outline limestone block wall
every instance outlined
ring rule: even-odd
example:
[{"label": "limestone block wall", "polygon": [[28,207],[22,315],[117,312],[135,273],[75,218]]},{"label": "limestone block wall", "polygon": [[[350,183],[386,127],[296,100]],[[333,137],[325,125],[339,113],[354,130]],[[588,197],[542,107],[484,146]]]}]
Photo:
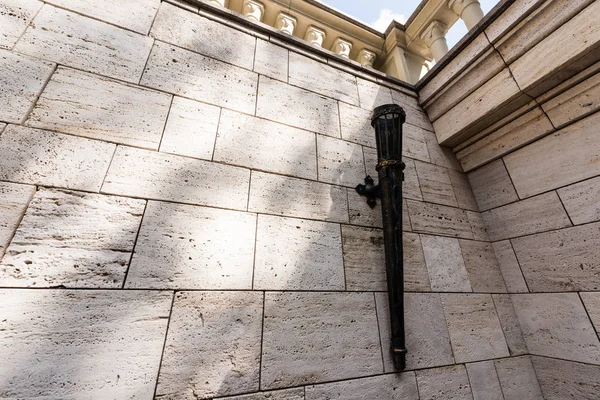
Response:
[{"label": "limestone block wall", "polygon": [[[246,399],[352,399],[541,398],[541,392],[507,288],[513,287],[485,230],[477,199],[452,152],[439,146],[431,124],[410,87],[355,68],[348,62],[290,44],[284,35],[257,25],[251,30],[234,14],[225,19],[203,4],[157,1],[1,0],[0,13],[0,313],[0,398],[181,399],[227,398]],[[393,101],[403,106],[408,116],[404,129],[406,171],[404,221],[408,371],[397,375],[391,363],[380,209],[371,210],[352,188],[368,174],[375,176],[376,153],[368,116],[375,106]]]}]

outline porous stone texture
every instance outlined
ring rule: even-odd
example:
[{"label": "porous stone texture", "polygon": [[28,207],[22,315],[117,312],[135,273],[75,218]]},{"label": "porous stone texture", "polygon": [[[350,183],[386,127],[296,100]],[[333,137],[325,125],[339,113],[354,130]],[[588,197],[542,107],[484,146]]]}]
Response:
[{"label": "porous stone texture", "polygon": [[256,99],[256,89],[258,81],[258,75],[248,70],[201,55],[197,53],[161,42],[156,40],[139,84],[203,102],[254,115]]},{"label": "porous stone texture", "polygon": [[174,96],[169,113],[160,144],[160,151],[164,152],[208,160],[212,159],[215,143],[215,139],[221,113],[221,108],[176,96]]},{"label": "porous stone texture", "polygon": [[40,130],[17,126],[8,125],[0,137],[0,180],[3,180],[90,191],[99,191],[116,145],[87,139]]},{"label": "porous stone texture", "polygon": [[551,400],[562,400],[570,398],[590,400],[596,399],[600,390],[600,366],[584,364],[544,357],[531,356],[533,365],[543,393],[544,399]]},{"label": "porous stone texture", "polygon": [[466,210],[465,213],[469,222],[473,236],[474,240],[485,241],[489,241],[489,236],[488,236],[484,221],[479,212],[470,211]]},{"label": "porous stone texture", "polygon": [[528,355],[520,357],[513,357],[494,361],[496,369],[505,398],[513,399],[544,400],[532,363]]},{"label": "porous stone texture", "polygon": [[371,111],[365,110],[361,108],[350,105],[343,102],[339,102],[339,110],[341,129],[341,135],[343,139],[363,145],[375,148],[376,144],[375,132],[371,125]]},{"label": "porous stone texture", "polygon": [[434,291],[471,292],[472,290],[468,274],[461,252],[458,239],[437,236],[421,235],[421,241],[423,246],[423,250],[432,289]]},{"label": "porous stone texture", "polygon": [[390,89],[370,81],[357,77],[358,92],[360,99],[360,107],[367,110],[371,111],[375,108],[381,105],[393,103],[392,95]]},{"label": "porous stone texture", "polygon": [[321,135],[317,135],[318,176],[320,181],[352,187],[354,187],[363,181],[365,176],[365,164],[361,145],[350,143],[342,140]]},{"label": "porous stone texture", "polygon": [[427,202],[435,203],[458,207],[458,205],[450,178],[446,169],[432,164],[419,161],[415,161],[416,169],[418,175],[418,179],[423,198]]},{"label": "porous stone texture", "polygon": [[172,97],[167,94],[141,88],[76,70],[59,67],[40,97],[28,119],[26,124],[33,127],[57,131],[90,138],[148,148],[157,150],[160,142]]},{"label": "porous stone texture", "polygon": [[[402,187],[403,197],[422,201],[423,197],[417,172],[415,164],[419,161],[415,161],[409,158],[404,158],[403,160],[405,163],[406,167],[404,171],[404,181]],[[367,149],[364,147],[365,157]],[[373,165],[373,171],[375,168]],[[367,169],[369,166],[367,164]]]},{"label": "porous stone texture", "polygon": [[43,287],[54,286],[104,288],[121,288],[146,202],[146,201],[93,194],[42,189],[36,193],[0,265],[0,286],[18,286]]},{"label": "porous stone texture", "polygon": [[146,210],[125,286],[129,288],[175,288],[198,289],[251,289],[256,223],[256,215],[246,213],[193,206],[150,201]]},{"label": "porous stone texture", "polygon": [[252,69],[255,49],[256,38],[239,30],[231,28],[226,25],[167,3],[163,2],[153,23],[150,35],[158,40],[191,50],[215,59],[223,61],[248,69]]},{"label": "porous stone texture", "polygon": [[419,390],[420,398],[428,400],[465,399],[472,399],[471,389],[469,383],[467,372],[464,365],[456,365],[452,366],[425,370],[417,371],[416,373]]},{"label": "porous stone texture", "polygon": [[0,182],[0,260],[12,238],[14,233],[21,221],[29,202],[36,190],[34,186],[17,184],[5,182]]},{"label": "porous stone texture", "polygon": [[457,202],[459,207],[463,209],[469,210],[478,211],[478,206],[469,182],[465,174],[462,172],[452,169],[448,169],[447,171],[449,175]]},{"label": "porous stone texture", "polygon": [[172,293],[152,291],[51,290],[28,290],[2,289],[0,293],[0,348],[4,361],[0,367],[1,392],[3,397],[14,398],[138,398],[152,398],[159,367],[172,297]]},{"label": "porous stone texture", "polygon": [[[382,228],[381,208],[379,202],[372,210],[369,206],[366,201],[365,197],[361,196],[353,189],[348,188],[347,190],[349,217],[350,224]],[[408,211],[404,199],[403,203],[403,230],[410,230],[410,221],[404,217],[408,215]]]},{"label": "porous stone texture", "polygon": [[342,241],[339,224],[263,215],[259,215],[258,220],[254,278],[254,289],[263,290],[345,290],[344,273],[344,260],[342,254]]},{"label": "porous stone texture", "polygon": [[557,191],[564,206],[567,211],[572,222],[576,225],[600,220],[600,204],[598,200],[600,197],[600,176],[589,180],[562,188]]},{"label": "porous stone texture", "polygon": [[407,373],[382,375],[375,377],[352,380],[306,387],[306,400],[320,400],[324,399],[335,400],[354,400],[383,398],[391,400],[418,400],[419,397],[415,375],[412,371]]},{"label": "porous stone texture", "polygon": [[156,393],[157,398],[171,399],[192,398],[206,398],[255,391],[259,388],[260,343],[261,339],[261,318],[263,310],[263,295],[259,292],[245,292],[177,292],[173,306]]},{"label": "porous stone texture", "polygon": [[111,25],[51,6],[45,5],[28,28],[15,47],[16,51],[60,64],[135,83],[139,80],[152,45],[152,39]]},{"label": "porous stone texture", "polygon": [[0,48],[4,48],[9,49],[13,47],[34,17],[43,5],[42,1],[34,0],[4,0],[0,6]]},{"label": "porous stone texture", "polygon": [[249,116],[226,110],[222,111],[215,146],[214,161],[243,166],[254,169],[259,169],[277,173],[315,180],[317,179],[317,152],[315,144],[315,134],[259,118]]},{"label": "porous stone texture", "polygon": [[421,240],[419,235],[407,232],[403,232],[404,282],[405,291],[430,291],[431,289],[430,281],[423,252]]},{"label": "porous stone texture", "polygon": [[502,205],[518,200],[518,197],[512,184],[510,178],[502,160],[497,160],[468,174],[468,177],[480,210],[484,211]]},{"label": "porous stone texture", "polygon": [[267,293],[265,300],[263,339],[261,371],[261,389],[267,389],[300,385],[372,375],[383,372],[378,332],[372,329],[377,323],[373,293]]},{"label": "porous stone texture", "polygon": [[528,292],[528,289],[510,241],[507,240],[503,241],[491,243],[493,247],[508,293],[524,293]]},{"label": "porous stone texture", "polygon": [[507,346],[511,356],[528,354],[528,350],[511,298],[509,294],[493,294],[492,296],[504,334],[507,344]]},{"label": "porous stone texture", "polygon": [[235,396],[221,397],[218,399],[237,400],[304,400],[304,387],[299,388],[270,391],[251,394],[245,395]]},{"label": "porous stone texture", "polygon": [[600,293],[594,292],[590,292],[588,293],[580,293],[581,298],[593,324],[595,328],[597,333],[600,333]]},{"label": "porous stone texture", "polygon": [[[0,115],[0,120],[15,123],[19,123],[23,121],[33,105],[38,95],[53,72],[55,67],[53,63],[47,62],[22,55],[5,50],[0,50],[0,108],[2,111]],[[0,3],[0,18],[2,18],[2,9],[3,5]]]},{"label": "porous stone texture", "polygon": [[348,207],[346,189],[323,183],[314,182],[253,171],[251,179],[250,197],[248,211],[274,214],[302,218],[307,218],[338,222],[348,222]]},{"label": "porous stone texture", "polygon": [[[250,171],[242,168],[145,150],[128,147],[118,146],[102,188],[103,192],[107,193],[161,200],[174,201],[199,205],[208,205],[241,210],[245,210],[247,203]],[[216,175],[220,179],[213,179]]]},{"label": "porous stone texture", "polygon": [[254,62],[253,71],[271,78],[287,82],[288,76],[288,68],[289,50],[258,38],[256,45],[256,49],[254,57]]},{"label": "porous stone texture", "polygon": [[427,135],[426,131],[421,128],[408,124],[403,124],[403,144],[402,155],[408,157],[427,162],[432,162],[428,148],[428,144],[426,139]]},{"label": "porous stone texture", "polygon": [[600,344],[597,336],[580,299],[576,293],[542,294],[515,294],[511,295],[515,308],[530,354],[546,356],[595,364],[600,364]]},{"label": "porous stone texture", "polygon": [[437,234],[467,239],[473,239],[473,235],[471,229],[469,221],[464,211],[460,209],[442,205],[438,205],[411,200],[407,200],[408,209],[412,228],[415,231],[433,234]]},{"label": "porous stone texture", "polygon": [[448,326],[455,360],[459,363],[476,361],[509,356],[507,345],[505,339],[491,295],[487,294],[441,294],[441,297]]},{"label": "porous stone texture", "polygon": [[387,282],[384,255],[383,232],[378,229],[373,229],[343,225],[342,228],[343,250],[346,282],[346,290],[360,290],[383,291],[387,291]]},{"label": "porous stone texture", "polygon": [[484,361],[480,362],[466,364],[466,367],[473,396],[473,400],[504,400],[504,398],[493,361]]},{"label": "porous stone texture", "polygon": [[460,240],[460,247],[471,286],[474,292],[496,293],[501,292],[506,292],[506,288],[504,282],[492,245],[488,243],[468,240]]},{"label": "porous stone texture", "polygon": [[257,102],[256,115],[278,122],[334,137],[340,137],[339,119],[337,101],[300,88],[294,87],[261,75],[259,81],[258,98]]}]

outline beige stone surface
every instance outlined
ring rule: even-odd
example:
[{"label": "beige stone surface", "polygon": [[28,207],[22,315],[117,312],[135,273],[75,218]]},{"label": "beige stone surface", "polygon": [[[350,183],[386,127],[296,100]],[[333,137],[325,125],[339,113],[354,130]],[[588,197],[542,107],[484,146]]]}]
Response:
[{"label": "beige stone surface", "polygon": [[462,238],[472,239],[473,236],[469,222],[464,211],[456,208],[441,205],[437,205],[411,200],[407,200],[408,209],[412,228],[415,231],[433,234],[437,234]]},{"label": "beige stone surface", "polygon": [[417,371],[416,373],[421,399],[430,400],[463,399],[468,400],[472,399],[472,395],[467,373],[464,365],[455,365],[441,368]]},{"label": "beige stone surface", "polygon": [[253,71],[271,78],[287,82],[288,76],[289,50],[266,41],[259,38],[257,40],[254,61]]},{"label": "beige stone surface", "polygon": [[550,358],[533,356],[531,357],[536,374],[545,399],[550,400],[562,400],[570,398],[590,400],[596,399],[600,390],[600,366],[591,365],[572,362]]},{"label": "beige stone surface", "polygon": [[510,241],[506,240],[492,243],[493,249],[499,264],[499,265],[508,293],[527,293],[528,289],[521,270]]},{"label": "beige stone surface", "polygon": [[428,135],[426,131],[419,127],[407,123],[403,125],[403,144],[402,155],[408,157],[427,162],[431,162],[430,154],[428,148],[428,144],[426,139]]},{"label": "beige stone surface", "polygon": [[597,250],[600,245],[600,222],[519,238],[511,241],[525,278],[532,292],[544,291],[567,291],[600,290],[600,255]]},{"label": "beige stone surface", "polygon": [[529,14],[533,8],[544,0],[521,0],[513,3],[496,19],[486,28],[485,33],[490,42],[497,42],[505,33],[509,31],[511,27],[518,23],[522,19],[523,15]]},{"label": "beige stone surface", "polygon": [[0,285],[7,286],[51,287],[56,286],[96,288],[118,288],[122,286],[144,210],[145,201],[101,195],[41,189],[34,196],[23,219],[16,232],[0,266]]},{"label": "beige stone surface", "polygon": [[492,296],[504,334],[511,357],[512,356],[528,354],[529,353],[512,301],[510,295],[506,294],[493,294]]},{"label": "beige stone surface", "polygon": [[165,399],[204,398],[241,393],[258,390],[259,382],[260,348],[263,305],[263,294],[259,292],[245,292],[177,292],[173,306],[155,397]]},{"label": "beige stone surface", "polygon": [[289,83],[296,86],[357,106],[359,105],[358,90],[355,76],[294,52],[289,52]]},{"label": "beige stone surface", "polygon": [[376,142],[375,131],[371,124],[371,114],[372,112],[343,102],[339,102],[339,112],[341,128],[341,137],[346,140],[374,148],[376,147]]},{"label": "beige stone surface", "polygon": [[448,168],[463,172],[461,165],[456,156],[450,148],[438,144],[437,138],[434,132],[424,130],[423,132],[425,135],[427,149],[430,156],[431,163]]},{"label": "beige stone surface", "polygon": [[508,357],[509,353],[503,331],[499,321],[493,301],[492,296],[488,294],[441,294],[441,298],[451,339],[454,357],[458,363],[485,360],[493,358]]},{"label": "beige stone surface", "polygon": [[373,82],[361,78],[357,78],[358,92],[360,99],[360,107],[367,110],[371,111],[378,106],[386,104],[390,104],[394,102],[392,96],[390,89]]},{"label": "beige stone surface", "polygon": [[428,202],[441,204],[458,207],[458,205],[447,169],[436,165],[419,161],[415,161],[416,169],[421,190],[424,200]]},{"label": "beige stone surface", "polygon": [[48,3],[88,16],[146,35],[149,31],[160,4],[160,0],[129,0],[126,2],[119,0],[106,0],[99,2],[92,2],[84,0],[49,0]]},{"label": "beige stone surface", "polygon": [[490,243],[468,240],[460,240],[460,247],[471,286],[474,292],[497,293],[505,293],[506,289],[500,268],[492,246]]},{"label": "beige stone surface", "polygon": [[465,213],[469,222],[475,240],[485,241],[489,241],[489,239],[483,219],[479,212],[470,211],[466,210]]},{"label": "beige stone surface", "polygon": [[542,293],[538,294],[515,294],[511,295],[524,337],[526,341],[530,354],[546,356],[594,364],[600,364],[600,343],[581,301],[577,293]]},{"label": "beige stone surface", "polygon": [[473,400],[504,400],[504,398],[493,361],[484,361],[480,362],[466,364],[466,367],[473,396]]},{"label": "beige stone surface", "polygon": [[421,240],[419,235],[407,232],[403,232],[403,247],[404,269],[404,287],[406,291],[431,291],[431,286],[429,276],[423,252]]},{"label": "beige stone surface", "polygon": [[261,290],[345,290],[344,267],[344,258],[342,254],[342,235],[339,224],[325,222],[286,218],[259,214],[257,231],[254,276],[254,289]]},{"label": "beige stone surface", "polygon": [[219,127],[215,144],[214,161],[277,173],[315,180],[317,179],[317,151],[315,141],[315,134],[281,124],[223,109],[220,119]]},{"label": "beige stone surface", "polygon": [[252,282],[256,220],[256,215],[246,213],[193,206],[150,201],[145,212],[125,286],[131,288],[208,289],[252,289]]},{"label": "beige stone surface", "polygon": [[[377,185],[378,179],[378,172],[376,168],[378,161],[377,149],[362,146],[362,151],[364,158],[364,163],[367,175],[372,177]],[[412,169],[414,170],[414,163],[412,160],[402,158],[405,163],[411,164]],[[420,192],[420,188],[418,186],[418,180],[416,177],[416,171],[413,171],[413,185],[415,178],[417,181],[417,188]],[[403,194],[404,196],[405,186],[403,182]]]},{"label": "beige stone surface", "polygon": [[[423,200],[423,196],[415,163],[419,163],[411,159],[407,158],[402,158],[406,166],[404,173],[404,181],[402,185],[403,197],[412,199],[417,200]],[[366,149],[364,149],[366,157]],[[367,169],[370,167],[367,165]]]},{"label": "beige stone surface", "polygon": [[562,127],[585,115],[597,111],[600,106],[600,74],[596,74],[561,94],[542,104],[542,107],[556,127]]},{"label": "beige stone surface", "polygon": [[448,169],[447,172],[449,176],[459,208],[469,210],[478,211],[478,206],[469,182],[465,174],[461,172],[452,169]]},{"label": "beige stone surface", "polygon": [[342,225],[342,237],[344,261],[346,284],[346,290],[383,291],[387,291],[387,283],[384,254],[383,232],[379,229],[374,229]]},{"label": "beige stone surface", "polygon": [[47,5],[45,5],[28,28],[15,47],[16,51],[36,57],[95,73],[135,83],[139,80],[152,45],[152,39],[120,28],[67,11]]},{"label": "beige stone surface", "polygon": [[218,399],[237,400],[304,400],[304,387],[297,388],[280,390],[261,392],[252,394],[236,396],[220,397]]},{"label": "beige stone surface", "polygon": [[[353,189],[348,188],[347,191],[348,200],[349,220],[351,224],[364,226],[381,228],[383,227],[381,210],[379,202],[372,210],[366,202],[366,198],[360,195]],[[403,217],[403,230],[410,230],[410,221]],[[407,215],[407,207],[403,207],[403,215]]]},{"label": "beige stone surface", "polygon": [[177,47],[157,41],[153,47],[142,77],[140,83],[146,86],[203,102],[254,115],[258,77],[256,73]]},{"label": "beige stone surface", "polygon": [[340,137],[339,119],[337,101],[303,89],[291,86],[276,80],[261,76],[259,81],[258,100],[256,115],[271,120],[334,137]]},{"label": "beige stone surface", "polygon": [[346,189],[337,186],[253,171],[251,179],[250,197],[248,207],[249,211],[295,217],[315,219],[338,222],[348,222],[348,207]]},{"label": "beige stone surface", "polygon": [[435,131],[434,130],[433,126],[427,114],[423,111],[416,98],[407,95],[396,90],[392,90],[392,98],[393,102],[401,106],[406,111],[406,123],[413,125],[431,132]]},{"label": "beige stone surface", "polygon": [[4,182],[0,182],[0,259],[1,259],[17,228],[28,206],[29,202],[37,189],[33,186]]},{"label": "beige stone surface", "polygon": [[[15,53],[5,50],[0,50],[0,108],[2,111],[0,115],[0,120],[15,123],[21,123],[25,118],[29,112],[43,88],[46,82],[54,71],[54,64]],[[3,5],[0,4],[0,18],[2,18],[2,9]]]},{"label": "beige stone surface", "polygon": [[376,398],[394,400],[418,400],[419,397],[415,375],[412,371],[407,373],[382,375],[374,377],[310,386],[306,387],[306,400],[320,400],[324,399],[337,400],[351,400],[372,399]]},{"label": "beige stone surface", "polygon": [[467,175],[469,180],[475,197],[480,210],[483,211],[493,208],[515,201],[519,199],[504,164],[502,160],[497,160],[472,172]]},{"label": "beige stone surface", "polygon": [[600,202],[597,200],[600,199],[600,176],[592,179],[562,188],[557,191],[564,206],[567,211],[572,222],[576,225],[600,220]]},{"label": "beige stone surface", "polygon": [[212,159],[215,143],[215,139],[221,113],[221,108],[176,96],[173,99],[160,144],[160,152],[171,153],[208,160]]},{"label": "beige stone surface", "polygon": [[34,17],[43,5],[42,1],[34,0],[4,0],[0,6],[0,48],[9,49],[13,47]]},{"label": "beige stone surface", "polygon": [[582,300],[590,318],[595,328],[597,333],[600,332],[600,293],[596,292],[590,292],[586,293],[579,293]]},{"label": "beige stone surface", "polygon": [[494,361],[496,369],[505,398],[513,399],[534,400],[544,400],[537,378],[536,373],[529,356],[524,356],[520,357],[514,357],[506,359]]},{"label": "beige stone surface", "polygon": [[13,398],[122,398],[152,398],[162,353],[172,297],[172,293],[151,291],[55,290],[27,290],[5,289],[0,291],[0,313],[2,317],[0,336],[0,349],[4,360],[0,368],[3,396]]},{"label": "beige stone surface", "polygon": [[261,389],[266,389],[300,385],[372,375],[383,372],[378,331],[373,329],[377,323],[374,298],[372,293],[273,293],[267,292],[265,300],[261,374]]},{"label": "beige stone surface", "polygon": [[246,210],[248,196],[250,173],[247,169],[162,153],[128,147],[118,146],[102,188],[102,192],[107,193],[161,200],[174,201],[191,204],[215,206],[240,210]]},{"label": "beige stone surface", "polygon": [[154,149],[158,149],[171,103],[172,96],[167,94],[130,85],[77,70],[59,67],[52,77],[36,104],[26,123],[33,127],[52,130],[95,139]]},{"label": "beige stone surface", "polygon": [[17,126],[9,125],[0,136],[0,180],[6,180],[10,181],[91,191],[99,191],[116,145],[77,137]]},{"label": "beige stone surface", "polygon": [[423,251],[429,275],[432,291],[472,292],[471,286],[459,243],[457,239],[439,236],[421,235],[421,240],[423,247]]},{"label": "beige stone surface", "polygon": [[231,28],[226,25],[167,3],[163,2],[153,23],[150,35],[158,40],[165,42],[202,54],[206,56],[251,70],[253,66],[256,38],[239,30]]},{"label": "beige stone surface", "polygon": [[319,181],[336,184],[344,186],[353,187],[364,181],[365,175],[365,163],[361,146],[357,144],[347,142],[342,140],[321,135],[317,135],[317,143],[318,171]]}]

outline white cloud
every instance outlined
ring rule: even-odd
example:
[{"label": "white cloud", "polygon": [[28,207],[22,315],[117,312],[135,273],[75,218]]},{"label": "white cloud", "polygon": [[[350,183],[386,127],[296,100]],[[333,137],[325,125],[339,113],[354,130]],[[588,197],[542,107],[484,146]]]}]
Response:
[{"label": "white cloud", "polygon": [[395,13],[389,9],[381,9],[379,15],[379,17],[374,21],[371,24],[372,27],[381,32],[384,32],[392,21],[392,20],[396,20],[397,22],[404,23],[406,22],[406,17],[402,14]]}]

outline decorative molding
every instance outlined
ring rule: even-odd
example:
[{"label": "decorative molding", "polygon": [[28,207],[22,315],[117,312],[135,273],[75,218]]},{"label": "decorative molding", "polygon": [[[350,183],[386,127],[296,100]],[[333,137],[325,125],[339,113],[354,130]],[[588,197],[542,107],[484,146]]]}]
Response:
[{"label": "decorative molding", "polygon": [[318,47],[322,47],[324,39],[325,39],[326,33],[325,31],[315,26],[310,25],[307,29],[304,40],[305,40],[311,44]]},{"label": "decorative molding", "polygon": [[225,5],[226,0],[206,0],[206,2],[212,5],[218,6],[224,8],[226,7],[226,3]]},{"label": "decorative molding", "polygon": [[373,68],[373,65],[376,59],[376,53],[373,52],[367,49],[362,48],[359,53],[356,61],[360,63],[362,65],[366,67],[370,67]]},{"label": "decorative molding", "polygon": [[263,17],[265,8],[263,3],[255,0],[244,0],[242,11],[243,15],[249,19],[253,20],[257,22],[261,22]]},{"label": "decorative molding", "polygon": [[440,21],[434,20],[429,24],[420,36],[427,44],[429,46],[436,41],[440,39],[445,39],[445,35],[448,30],[447,26]]},{"label": "decorative molding", "polygon": [[297,25],[297,19],[289,14],[282,12],[280,12],[277,17],[276,21],[275,28],[281,31],[290,35],[293,35],[295,29]]},{"label": "decorative molding", "polygon": [[353,44],[349,41],[345,39],[339,37],[335,39],[331,48],[331,51],[345,58],[349,58],[350,52],[352,48]]}]

